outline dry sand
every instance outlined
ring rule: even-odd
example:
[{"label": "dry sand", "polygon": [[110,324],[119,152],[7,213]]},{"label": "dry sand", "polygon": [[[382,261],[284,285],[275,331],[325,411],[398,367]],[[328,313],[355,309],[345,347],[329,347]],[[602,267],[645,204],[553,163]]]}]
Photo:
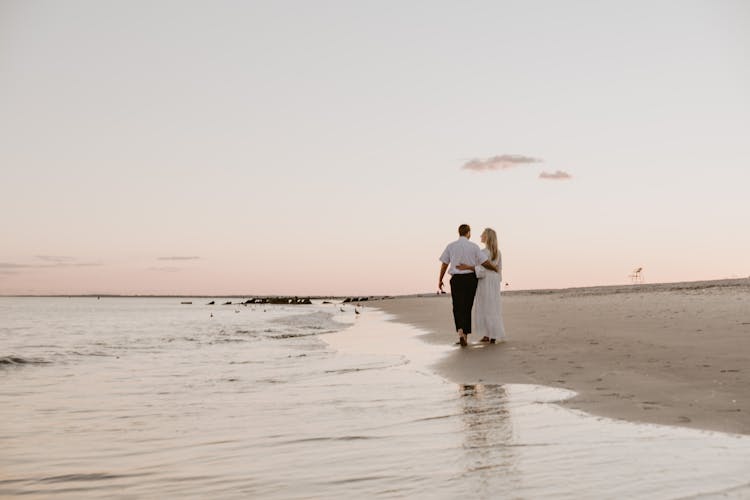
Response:
[{"label": "dry sand", "polygon": [[[459,348],[436,366],[438,373],[457,383],[526,383],[567,388],[577,392],[578,396],[566,402],[567,406],[598,415],[629,420],[750,434],[750,279],[702,282],[513,292],[502,293],[507,342],[495,345],[475,344],[467,348]],[[395,316],[396,320],[425,330],[424,341],[451,344],[456,340],[452,322],[450,296],[398,297],[371,304]],[[478,336],[471,335],[470,342],[478,342]]]}]

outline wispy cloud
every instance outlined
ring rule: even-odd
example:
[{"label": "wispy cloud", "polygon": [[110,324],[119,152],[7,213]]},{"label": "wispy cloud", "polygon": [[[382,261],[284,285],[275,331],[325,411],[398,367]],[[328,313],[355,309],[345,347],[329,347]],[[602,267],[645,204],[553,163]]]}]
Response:
[{"label": "wispy cloud", "polygon": [[29,267],[38,268],[61,268],[84,267],[94,267],[104,265],[100,262],[56,262],[58,263],[35,265]]},{"label": "wispy cloud", "polygon": [[35,267],[30,265],[25,264],[21,264],[4,262],[0,262],[0,269],[21,269]]},{"label": "wispy cloud", "polygon": [[178,272],[182,270],[181,268],[169,266],[163,266],[161,267],[152,267],[148,268],[149,271],[166,272]]},{"label": "wispy cloud", "polygon": [[572,179],[572,175],[564,171],[558,170],[554,173],[542,172],[539,175],[539,179],[552,180],[568,180]]},{"label": "wispy cloud", "polygon": [[43,256],[36,256],[37,259],[45,261],[47,263],[37,264],[18,263],[8,262],[0,262],[0,270],[14,270],[14,272],[19,272],[20,270],[35,269],[49,269],[60,268],[83,267],[101,266],[103,264],[99,262],[77,262],[75,258],[69,257]]},{"label": "wispy cloud", "polygon": [[518,166],[541,163],[541,159],[521,155],[503,154],[484,159],[472,159],[467,162],[460,168],[479,172],[488,171],[502,170]]},{"label": "wispy cloud", "polygon": [[67,263],[74,262],[76,259],[72,257],[64,256],[37,255],[36,258],[44,261],[56,263]]},{"label": "wispy cloud", "polygon": [[197,256],[169,256],[167,257],[158,257],[157,260],[176,261],[197,260],[201,258]]}]

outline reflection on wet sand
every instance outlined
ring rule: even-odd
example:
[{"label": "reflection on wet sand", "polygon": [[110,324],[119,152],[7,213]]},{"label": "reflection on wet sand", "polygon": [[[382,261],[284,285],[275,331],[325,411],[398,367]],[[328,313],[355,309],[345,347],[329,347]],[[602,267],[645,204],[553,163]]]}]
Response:
[{"label": "reflection on wet sand", "polygon": [[458,385],[462,410],[465,462],[465,475],[470,476],[476,497],[487,498],[500,492],[492,490],[492,485],[501,480],[505,488],[515,489],[515,485],[520,485],[521,477],[520,470],[516,465],[519,459],[514,446],[514,432],[507,392],[503,385],[489,384],[478,384],[474,385]]}]

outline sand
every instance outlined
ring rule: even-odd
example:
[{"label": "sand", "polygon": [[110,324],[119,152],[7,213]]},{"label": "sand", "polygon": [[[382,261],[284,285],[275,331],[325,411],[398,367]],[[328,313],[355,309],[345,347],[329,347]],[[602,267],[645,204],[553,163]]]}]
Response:
[{"label": "sand", "polygon": [[[479,344],[477,335],[470,335],[471,347],[458,348],[435,366],[436,371],[451,381],[462,384],[516,383],[535,384],[571,389],[579,394],[563,404],[596,415],[640,422],[674,425],[750,435],[750,279],[651,285],[637,285],[502,293],[507,342],[495,345]],[[455,341],[449,296],[430,295],[389,299],[370,304],[394,315],[395,320],[413,325],[425,331],[423,338],[426,342],[451,344]]]}]

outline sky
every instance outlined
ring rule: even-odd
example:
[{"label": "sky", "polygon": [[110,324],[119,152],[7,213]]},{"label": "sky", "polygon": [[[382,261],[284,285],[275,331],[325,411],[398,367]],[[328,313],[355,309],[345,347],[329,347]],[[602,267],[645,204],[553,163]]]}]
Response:
[{"label": "sky", "polygon": [[750,276],[750,3],[744,0],[584,1],[196,1],[0,0],[0,294],[404,294],[436,291],[441,252],[463,222],[471,225],[476,243],[484,226],[498,231],[506,289],[557,288],[628,283],[631,270],[641,266],[646,283]]}]

